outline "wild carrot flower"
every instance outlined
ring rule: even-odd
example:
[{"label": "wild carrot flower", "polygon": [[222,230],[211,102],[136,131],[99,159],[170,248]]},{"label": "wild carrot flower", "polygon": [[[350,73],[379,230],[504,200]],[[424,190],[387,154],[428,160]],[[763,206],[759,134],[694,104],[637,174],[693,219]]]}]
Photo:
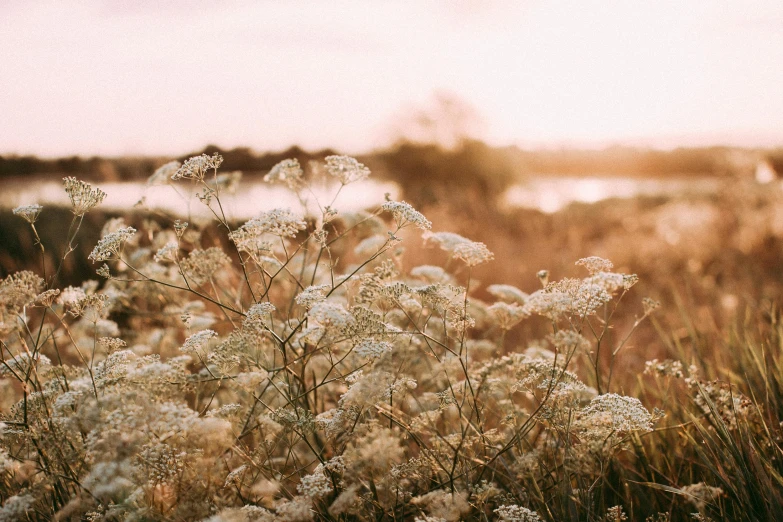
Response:
[{"label": "wild carrot flower", "polygon": [[354,349],[356,354],[367,359],[374,360],[393,350],[393,345],[387,341],[378,341],[371,337],[362,340]]},{"label": "wild carrot flower", "polygon": [[39,293],[44,284],[43,279],[34,273],[29,271],[21,271],[9,275],[4,279],[0,281],[0,306],[4,306],[15,310],[20,308],[33,301]]},{"label": "wild carrot flower", "polygon": [[502,302],[497,302],[490,306],[487,310],[495,320],[496,323],[501,330],[510,330],[530,314],[525,309],[515,303],[510,304]]},{"label": "wild carrot flower", "polygon": [[211,156],[204,154],[198,156],[192,157],[184,162],[171,177],[172,180],[189,179],[196,181],[202,181],[210,170],[216,170],[222,164],[223,160],[222,155],[215,153]]},{"label": "wild carrot flower", "polygon": [[272,303],[268,302],[262,302],[253,305],[247,311],[244,322],[245,326],[254,329],[264,328],[269,322],[269,317],[276,309]]},{"label": "wild carrot flower", "polygon": [[500,300],[511,303],[516,303],[520,305],[524,305],[528,298],[528,294],[511,285],[503,284],[494,284],[487,287],[487,292]]},{"label": "wild carrot flower", "polygon": [[11,374],[23,375],[27,374],[34,365],[43,365],[47,366],[51,365],[51,360],[44,355],[39,353],[32,356],[27,353],[22,353],[0,362],[0,376],[13,375]]},{"label": "wild carrot flower", "polygon": [[30,205],[25,205],[17,207],[12,210],[13,214],[21,217],[31,224],[34,224],[43,208],[40,204],[32,204]]},{"label": "wild carrot flower", "polygon": [[168,184],[181,166],[181,163],[177,161],[171,161],[156,169],[147,181],[147,186],[164,185]]},{"label": "wild carrot flower", "polygon": [[285,184],[290,189],[295,190],[301,187],[304,182],[303,177],[304,173],[297,159],[286,159],[275,165],[263,178],[265,182],[273,183],[277,182]]},{"label": "wild carrot flower", "polygon": [[109,296],[104,294],[84,294],[83,296],[73,301],[66,303],[69,313],[75,317],[83,317],[90,322],[96,323],[107,316],[109,311]]},{"label": "wild carrot flower", "polygon": [[646,362],[645,365],[644,374],[658,376],[658,377],[665,376],[680,378],[684,376],[682,363],[680,361],[676,361],[669,359],[662,361],[658,361],[658,359],[653,359]]},{"label": "wild carrot flower", "polygon": [[450,253],[452,253],[457,246],[461,244],[469,243],[470,240],[458,234],[451,232],[425,232],[422,236],[426,244],[433,243],[440,247],[440,249]]},{"label": "wild carrot flower", "polygon": [[314,286],[309,286],[297,295],[294,301],[299,305],[309,309],[315,304],[324,300],[325,296],[329,289],[329,285],[318,285]]},{"label": "wild carrot flower", "polygon": [[60,289],[49,289],[36,296],[35,301],[38,304],[44,307],[50,307],[54,301],[60,293]]},{"label": "wild carrot flower", "polygon": [[72,205],[72,212],[77,216],[82,216],[87,212],[102,202],[106,198],[106,193],[97,188],[93,188],[90,184],[79,180],[73,177],[63,178],[65,190],[68,195]]},{"label": "wild carrot flower", "polygon": [[370,170],[364,165],[353,158],[346,156],[334,155],[325,157],[327,173],[336,178],[344,185],[365,179],[370,175]]},{"label": "wild carrot flower", "polygon": [[541,519],[537,513],[521,506],[515,505],[505,505],[493,510],[498,515],[500,522],[541,522]]},{"label": "wild carrot flower", "polygon": [[191,251],[187,258],[182,261],[180,265],[185,276],[191,280],[196,284],[202,284],[210,279],[218,269],[226,265],[230,264],[230,260],[226,254],[218,247],[211,247],[205,250],[198,249]]},{"label": "wild carrot flower", "polygon": [[431,283],[440,282],[448,278],[446,271],[441,267],[430,265],[421,265],[410,270],[410,275],[413,277],[419,278]]},{"label": "wild carrot flower", "polygon": [[104,236],[98,243],[88,257],[91,261],[96,262],[105,261],[110,259],[114,256],[120,256],[120,251],[124,243],[131,238],[137,231],[132,227],[124,227],[114,232],[112,232]]},{"label": "wild carrot flower", "polygon": [[600,431],[607,430],[613,432],[619,432],[626,433],[634,431],[648,432],[652,430],[653,417],[638,399],[611,393],[607,393],[594,397],[588,406],[579,413],[582,421],[592,425],[592,430],[600,435]]},{"label": "wild carrot flower", "polygon": [[453,257],[462,261],[468,266],[471,267],[490,261],[494,259],[494,255],[483,242],[470,242],[458,244],[453,251]]},{"label": "wild carrot flower", "polygon": [[244,245],[249,241],[254,239],[258,240],[262,234],[269,234],[282,237],[295,237],[302,230],[306,229],[307,225],[305,221],[300,217],[296,215],[288,209],[277,208],[263,213],[259,216],[248,221],[235,231],[231,233],[230,237],[235,243]]},{"label": "wild carrot flower", "polygon": [[179,247],[178,242],[171,241],[167,243],[157,251],[153,258],[155,262],[176,262],[178,257]]},{"label": "wild carrot flower", "polygon": [[181,351],[188,354],[200,352],[211,340],[217,337],[217,333],[215,331],[207,329],[208,330],[203,330],[189,336],[185,341],[180,350]]},{"label": "wild carrot flower", "polygon": [[409,223],[422,230],[429,230],[431,227],[431,222],[424,217],[424,215],[417,211],[409,204],[405,202],[387,201],[382,206],[383,210],[387,211],[392,213],[399,226],[402,227]]},{"label": "wild carrot flower", "polygon": [[590,257],[583,258],[576,261],[575,265],[585,267],[590,274],[593,275],[602,272],[610,272],[614,265],[608,260],[595,256]]}]

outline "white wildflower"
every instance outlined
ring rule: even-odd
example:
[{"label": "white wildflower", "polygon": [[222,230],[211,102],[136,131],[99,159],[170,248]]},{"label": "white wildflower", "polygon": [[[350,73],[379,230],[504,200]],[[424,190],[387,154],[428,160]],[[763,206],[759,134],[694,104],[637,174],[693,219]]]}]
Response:
[{"label": "white wildflower", "polygon": [[68,195],[72,205],[72,212],[77,216],[81,216],[102,202],[106,198],[106,193],[97,188],[93,188],[90,184],[79,180],[73,177],[63,178],[65,190]]},{"label": "white wildflower", "polygon": [[372,360],[378,359],[393,349],[393,345],[387,341],[378,341],[373,338],[368,338],[362,340],[355,348],[355,353],[362,357]]},{"label": "white wildflower", "polygon": [[200,352],[211,340],[217,337],[217,333],[215,331],[207,329],[198,332],[188,337],[180,349],[182,352],[191,354]]},{"label": "white wildflower", "polygon": [[218,247],[212,247],[205,250],[198,249],[191,251],[187,258],[182,261],[180,265],[185,276],[197,284],[201,284],[209,280],[218,269],[230,264],[230,258]]},{"label": "white wildflower", "polygon": [[160,248],[154,256],[154,261],[159,263],[164,262],[176,262],[178,254],[179,249],[179,245],[175,241],[170,241]]},{"label": "white wildflower", "polygon": [[45,307],[49,307],[53,304],[58,295],[62,292],[58,289],[49,289],[36,296],[35,301],[38,304]]},{"label": "white wildflower", "polygon": [[104,236],[98,243],[88,257],[91,261],[96,262],[105,261],[111,259],[113,255],[120,256],[120,251],[124,243],[133,237],[137,230],[132,227],[124,227],[114,232],[112,232]]},{"label": "white wildflower", "polygon": [[364,165],[353,158],[346,156],[333,155],[325,158],[326,164],[325,166],[328,173],[339,180],[344,185],[365,179],[370,175],[370,170]]},{"label": "white wildflower", "polygon": [[0,508],[0,522],[13,522],[28,519],[28,513],[32,511],[32,507],[35,502],[35,497],[31,494],[26,494],[24,495],[20,495],[10,496],[3,504],[2,508]]},{"label": "white wildflower", "polygon": [[244,464],[231,471],[227,476],[223,487],[231,487],[237,485],[241,485],[242,478],[248,469],[248,465]]},{"label": "white wildflower", "polygon": [[326,475],[324,466],[319,464],[312,474],[302,477],[300,483],[297,487],[297,491],[301,494],[314,499],[322,498],[328,495],[333,491],[333,487],[331,479]]},{"label": "white wildflower", "polygon": [[203,180],[208,171],[212,169],[216,169],[223,163],[223,158],[218,153],[214,153],[211,157],[205,154],[188,159],[171,177],[172,180],[189,179],[199,181]]},{"label": "white wildflower", "polygon": [[238,244],[249,241],[252,238],[257,238],[264,234],[269,234],[282,237],[295,237],[302,230],[306,229],[307,225],[305,221],[300,217],[293,214],[290,209],[277,208],[263,213],[258,217],[253,218],[245,223],[230,235],[232,241]]},{"label": "white wildflower", "polygon": [[43,354],[37,353],[32,356],[27,353],[22,353],[0,362],[0,376],[4,376],[16,374],[18,376],[24,376],[36,366],[51,366],[51,360]]},{"label": "white wildflower", "polygon": [[171,161],[156,169],[147,181],[147,186],[164,185],[168,184],[181,165],[179,161]]},{"label": "white wildflower", "polygon": [[494,254],[488,249],[484,243],[478,242],[459,243],[453,250],[453,257],[462,261],[468,266],[471,267],[490,261],[494,259]]},{"label": "white wildflower", "polygon": [[255,329],[260,328],[264,328],[268,324],[270,315],[276,310],[275,306],[271,303],[267,302],[261,302],[250,307],[246,313],[244,324]]},{"label": "white wildflower", "polygon": [[602,516],[601,522],[623,522],[629,519],[628,518],[624,511],[622,506],[618,506],[610,507],[607,511],[603,518]]},{"label": "white wildflower", "polygon": [[275,165],[264,177],[264,181],[272,183],[277,182],[284,183],[289,189],[296,190],[303,184],[303,171],[297,159],[286,159]]},{"label": "white wildflower", "polygon": [[441,267],[430,265],[423,265],[412,268],[409,274],[413,277],[419,278],[431,283],[441,282],[448,277],[444,269]]},{"label": "white wildflower", "polygon": [[500,300],[511,303],[516,303],[520,305],[524,305],[528,298],[528,294],[511,285],[503,284],[494,284],[487,287],[488,294],[489,293]]},{"label": "white wildflower", "polygon": [[614,265],[608,260],[595,256],[590,256],[592,257],[583,258],[576,261],[575,265],[585,267],[590,274],[593,275],[602,272],[610,272]]},{"label": "white wildflower", "polygon": [[647,375],[652,375],[660,377],[666,376],[668,377],[681,378],[684,376],[682,363],[680,361],[676,361],[669,359],[662,361],[658,361],[658,359],[654,359],[645,362],[645,368],[643,373]]},{"label": "white wildflower", "polygon": [[327,293],[331,286],[328,285],[318,285],[314,286],[309,286],[297,295],[295,299],[296,303],[299,305],[309,309],[314,305],[324,300]]},{"label": "white wildflower", "polygon": [[586,424],[586,429],[597,431],[601,429],[616,432],[626,433],[634,431],[650,432],[653,427],[653,417],[637,398],[629,397],[611,393],[599,395],[592,399],[589,405],[580,412],[581,422]]},{"label": "white wildflower", "polygon": [[542,521],[538,514],[534,511],[532,511],[524,507],[516,505],[505,505],[493,510],[498,516],[500,521],[505,522],[542,522]]},{"label": "white wildflower", "polygon": [[422,235],[426,244],[433,243],[440,247],[440,249],[453,254],[454,249],[459,245],[472,242],[470,240],[458,234],[451,232],[427,232]]},{"label": "white wildflower", "polygon": [[422,230],[429,230],[431,227],[431,222],[426,219],[424,215],[417,211],[409,204],[405,202],[387,201],[382,206],[383,210],[387,211],[392,213],[399,226],[402,227],[409,223]]},{"label": "white wildflower", "polygon": [[43,208],[40,204],[32,204],[30,205],[25,205],[19,206],[13,209],[13,214],[21,217],[29,223],[34,224]]},{"label": "white wildflower", "polygon": [[530,314],[522,307],[515,303],[510,304],[503,302],[496,302],[487,309],[487,310],[495,320],[495,322],[501,330],[510,330],[519,323],[519,322]]}]

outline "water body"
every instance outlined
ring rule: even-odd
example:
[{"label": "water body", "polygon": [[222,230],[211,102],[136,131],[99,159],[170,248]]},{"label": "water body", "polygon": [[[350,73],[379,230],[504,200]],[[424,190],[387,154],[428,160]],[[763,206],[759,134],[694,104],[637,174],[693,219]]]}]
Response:
[{"label": "water body", "polygon": [[655,179],[611,177],[552,177],[536,176],[523,183],[511,187],[503,197],[503,204],[512,207],[537,209],[547,213],[554,213],[572,203],[595,203],[606,199],[617,198],[627,199],[642,196],[649,196],[708,195],[718,193],[723,182],[713,177],[699,177]]},{"label": "water body", "polygon": [[[189,182],[174,183],[170,185],[150,186],[143,182],[101,182],[92,184],[105,192],[107,196],[99,208],[111,211],[125,211],[142,201],[149,210],[158,210],[185,217],[208,217],[213,214],[196,196],[199,187]],[[383,203],[385,192],[396,198],[400,191],[396,183],[367,181],[348,185],[340,189],[339,185],[317,185],[303,195],[309,213],[320,214],[319,208],[329,205],[342,212],[351,212],[377,207]],[[233,220],[244,220],[257,216],[260,212],[278,208],[290,208],[295,211],[302,209],[302,201],[292,192],[284,187],[272,185],[262,182],[252,181],[239,184],[235,192],[221,192],[220,201],[228,219]],[[59,180],[43,180],[20,182],[6,182],[0,194],[0,208],[13,208],[20,205],[37,203],[46,206],[70,206],[70,202]],[[218,205],[213,201],[212,207],[218,211]]]},{"label": "water body", "polygon": [[[548,213],[553,213],[574,202],[592,203],[611,198],[631,198],[642,196],[710,195],[718,192],[722,182],[715,178],[676,178],[658,179],[603,177],[560,177],[532,176],[525,182],[512,186],[503,196],[501,204],[511,207],[536,209]],[[108,195],[100,208],[107,210],[124,211],[143,200],[149,209],[166,211],[180,216],[210,216],[210,212],[195,196],[195,185],[187,183],[148,187],[144,182],[95,183]],[[392,198],[398,198],[401,191],[396,183],[368,180],[343,187],[334,199],[339,186],[317,186],[306,194],[308,212],[320,213],[318,208],[329,205],[343,212],[375,208],[383,202],[384,193],[390,193]],[[236,193],[225,193],[220,196],[223,208],[230,219],[242,220],[257,216],[259,212],[279,208],[301,209],[301,203],[295,194],[281,186],[274,186],[258,181],[241,182]],[[6,181],[0,195],[0,208],[13,208],[19,205],[36,203],[46,206],[70,206],[69,201],[60,180],[39,179],[31,181]]]}]

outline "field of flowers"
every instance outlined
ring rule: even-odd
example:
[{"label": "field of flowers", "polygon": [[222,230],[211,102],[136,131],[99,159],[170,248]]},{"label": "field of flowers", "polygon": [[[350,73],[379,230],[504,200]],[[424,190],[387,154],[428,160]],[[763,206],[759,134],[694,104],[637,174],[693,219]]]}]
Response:
[{"label": "field of flowers", "polygon": [[[70,225],[52,265],[39,233],[48,211],[33,203],[13,210],[40,252],[34,269],[10,273],[0,284],[0,520],[251,521],[377,520],[550,522],[569,521],[783,520],[783,325],[779,308],[783,266],[781,196],[761,190],[731,187],[719,203],[735,209],[733,221],[697,202],[647,202],[644,213],[603,205],[601,226],[622,229],[593,253],[576,254],[593,245],[595,215],[576,205],[543,225],[526,221],[539,244],[511,245],[517,229],[499,220],[470,219],[480,243],[453,231],[460,217],[442,208],[426,216],[409,203],[379,196],[375,210],[348,213],[315,198],[309,186],[315,176],[290,159],[277,164],[264,179],[292,190],[302,206],[266,211],[241,224],[227,220],[221,197],[238,179],[221,171],[221,155],[203,155],[159,167],[149,185],[194,183],[198,200],[213,216],[211,224],[158,215],[108,218],[98,240],[87,246],[95,278],[63,285],[66,270],[83,244],[83,225],[106,196],[99,188],[69,176],[63,184],[71,202]],[[329,155],[317,169],[339,191],[370,176],[370,169],[351,157]],[[542,251],[533,267],[516,265],[516,247]],[[559,236],[569,220],[581,223],[581,235]],[[664,246],[656,241],[680,242],[676,255],[658,256]]]}]

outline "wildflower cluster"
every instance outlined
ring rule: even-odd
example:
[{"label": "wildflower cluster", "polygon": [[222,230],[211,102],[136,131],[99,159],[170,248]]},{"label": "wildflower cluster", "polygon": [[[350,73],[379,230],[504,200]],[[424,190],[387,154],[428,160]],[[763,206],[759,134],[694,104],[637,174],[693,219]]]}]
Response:
[{"label": "wildflower cluster", "polygon": [[[611,262],[597,258],[580,259],[589,276],[550,282],[531,294],[509,284],[486,287],[491,303],[477,299],[468,268],[494,260],[486,245],[449,232],[429,232],[433,224],[407,202],[388,201],[346,226],[329,226],[337,210],[302,216],[289,209],[269,210],[235,228],[216,214],[219,223],[230,230],[221,243],[195,225],[173,222],[167,227],[147,227],[136,241],[135,229],[113,220],[89,257],[94,262],[121,260],[126,276],[59,289],[29,271],[15,274],[0,282],[3,337],[0,383],[10,382],[0,403],[0,520],[32,510],[48,518],[110,520],[486,520],[531,522],[579,517],[589,520],[625,520],[622,507],[603,504],[603,492],[593,488],[624,463],[619,455],[652,429],[657,418],[638,399],[614,393],[598,351],[609,325],[596,313],[632,287],[635,277],[612,272]],[[215,171],[214,198],[238,179],[218,176],[221,157],[204,155],[162,166],[149,181],[151,188],[171,178],[204,182],[208,171]],[[418,229],[459,264],[408,266],[396,234],[403,228]],[[347,156],[329,156],[324,168],[343,185],[369,176],[367,167]],[[275,166],[265,179],[299,190],[306,182],[298,162],[290,159]],[[535,316],[546,318],[555,331],[539,339],[524,339],[512,331]],[[91,187],[68,181],[78,213],[102,198]]]}]

